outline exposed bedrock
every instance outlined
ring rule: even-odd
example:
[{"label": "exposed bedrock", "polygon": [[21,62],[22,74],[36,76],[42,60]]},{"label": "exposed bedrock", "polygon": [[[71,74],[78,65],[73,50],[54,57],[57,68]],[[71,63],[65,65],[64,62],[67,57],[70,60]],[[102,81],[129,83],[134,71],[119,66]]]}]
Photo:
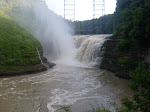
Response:
[{"label": "exposed bedrock", "polygon": [[144,61],[148,66],[149,68],[150,64],[150,48],[149,50],[145,49],[140,49],[133,51],[135,52],[130,52],[128,55],[124,56],[123,54],[119,54],[116,47],[118,42],[122,39],[120,38],[109,37],[108,40],[105,41],[101,49],[102,54],[102,58],[100,66],[101,69],[105,69],[110,71],[114,73],[117,77],[122,78],[128,79],[130,78],[129,76],[129,72],[135,69],[134,65],[133,67],[126,67],[121,63],[119,62],[119,58],[126,58],[133,59],[137,61]]}]

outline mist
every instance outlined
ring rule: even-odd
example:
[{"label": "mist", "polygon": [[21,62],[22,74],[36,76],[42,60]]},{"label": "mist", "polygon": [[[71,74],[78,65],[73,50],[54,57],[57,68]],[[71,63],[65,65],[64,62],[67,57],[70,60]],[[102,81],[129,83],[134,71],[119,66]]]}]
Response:
[{"label": "mist", "polygon": [[[38,0],[36,3],[32,4],[29,6],[25,6],[24,4],[20,7],[14,8],[11,16],[23,27],[28,31],[36,38],[39,40],[42,45],[44,52],[44,56],[48,58],[49,61],[60,60],[61,58],[68,59],[73,56],[74,51],[75,47],[73,43],[73,31],[69,25],[69,21],[65,20],[61,17],[55,14],[55,13],[48,9],[48,8],[45,3],[41,0]],[[72,56],[68,56],[71,55],[73,55]]]}]

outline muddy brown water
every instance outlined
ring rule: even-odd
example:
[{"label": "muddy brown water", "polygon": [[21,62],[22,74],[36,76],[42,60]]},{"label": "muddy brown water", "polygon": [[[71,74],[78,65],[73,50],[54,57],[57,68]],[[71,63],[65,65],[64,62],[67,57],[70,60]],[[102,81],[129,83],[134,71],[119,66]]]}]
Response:
[{"label": "muddy brown water", "polygon": [[21,76],[4,78],[0,78],[0,112],[58,112],[61,106],[71,106],[72,112],[82,112],[88,109],[91,109],[92,104],[96,108],[98,105],[103,106],[111,110],[111,111],[115,111],[115,107],[121,107],[120,101],[124,97],[131,97],[131,92],[127,85],[131,82],[128,80],[120,79],[114,76],[114,74],[105,70],[101,70],[96,68],[91,68],[75,67],[58,65],[53,68],[47,71],[40,73]]}]

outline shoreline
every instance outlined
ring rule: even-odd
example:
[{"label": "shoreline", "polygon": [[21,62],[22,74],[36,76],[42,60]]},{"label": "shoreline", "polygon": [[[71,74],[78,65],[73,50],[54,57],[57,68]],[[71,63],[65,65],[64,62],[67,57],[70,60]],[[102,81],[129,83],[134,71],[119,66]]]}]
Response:
[{"label": "shoreline", "polygon": [[104,69],[109,71],[115,74],[115,76],[121,78],[126,79],[130,79],[129,72],[135,70],[135,69],[134,65],[133,67],[128,67],[127,65],[129,64],[126,64],[126,66],[118,60],[121,59],[128,59],[132,60],[132,59],[137,61],[138,62],[142,61],[145,62],[145,63],[150,70],[150,61],[149,56],[150,58],[150,54],[149,50],[145,49],[137,49],[133,51],[135,52],[131,52],[131,51],[127,54],[126,55],[122,54],[120,54],[117,50],[117,46],[116,48],[117,44],[123,39],[121,37],[117,37],[111,36],[107,38],[106,39],[106,40],[103,45],[101,49],[102,55],[102,59],[101,63],[99,67],[100,69]]},{"label": "shoreline", "polygon": [[53,68],[53,66],[57,65],[51,62],[46,62],[46,64],[45,62],[43,66],[43,64],[38,64],[28,68],[25,68],[16,70],[12,70],[0,71],[0,78],[5,77],[11,77],[23,75],[29,75],[30,74],[42,72],[47,70]]}]

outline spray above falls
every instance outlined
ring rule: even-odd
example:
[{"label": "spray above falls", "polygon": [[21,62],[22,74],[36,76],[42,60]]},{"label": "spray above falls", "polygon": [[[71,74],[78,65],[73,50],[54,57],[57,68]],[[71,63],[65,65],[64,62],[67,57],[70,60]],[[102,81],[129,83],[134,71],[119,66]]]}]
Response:
[{"label": "spray above falls", "polygon": [[72,32],[73,32],[68,23],[70,22],[66,20],[65,20],[61,17],[55,14],[55,13],[48,9],[48,8],[43,0],[29,0],[32,1],[31,4],[28,0],[24,0],[25,2],[32,5],[26,5],[22,3],[22,5],[13,9],[12,17],[23,27],[30,32],[33,36],[39,40],[42,45],[44,52],[44,56],[48,58],[48,60],[53,61],[59,59],[60,57],[64,57],[69,54],[67,53],[71,51],[72,51],[73,46],[74,48],[73,39]]}]

